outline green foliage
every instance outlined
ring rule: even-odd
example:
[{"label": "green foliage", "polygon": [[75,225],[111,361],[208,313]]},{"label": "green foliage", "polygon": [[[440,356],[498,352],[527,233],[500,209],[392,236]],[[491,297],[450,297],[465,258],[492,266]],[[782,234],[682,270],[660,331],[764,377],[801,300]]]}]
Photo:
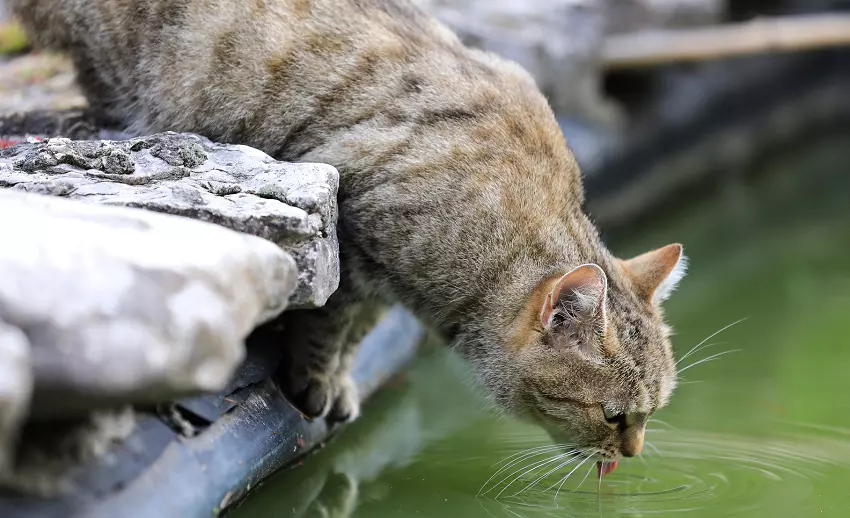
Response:
[{"label": "green foliage", "polygon": [[29,49],[29,43],[21,26],[13,21],[6,23],[0,23],[0,55],[5,56],[19,54]]}]

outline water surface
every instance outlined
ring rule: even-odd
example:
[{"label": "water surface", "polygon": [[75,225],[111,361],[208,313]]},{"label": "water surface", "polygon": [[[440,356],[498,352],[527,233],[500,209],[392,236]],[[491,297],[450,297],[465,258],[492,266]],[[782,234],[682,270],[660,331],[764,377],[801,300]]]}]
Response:
[{"label": "water surface", "polygon": [[276,474],[261,485],[230,516],[245,518],[273,516],[376,517],[434,517],[651,516],[850,517],[850,195],[850,151],[843,151],[847,139],[809,145],[804,153],[791,151],[699,201],[684,203],[638,228],[610,236],[611,248],[623,257],[674,241],[684,242],[693,268],[667,306],[667,316],[678,332],[674,340],[678,358],[720,328],[746,318],[704,343],[713,345],[684,359],[680,367],[725,351],[739,350],[689,368],[671,403],[649,427],[647,447],[639,458],[622,460],[618,469],[599,483],[589,463],[574,470],[575,464],[546,463],[551,452],[516,453],[550,443],[537,428],[489,413],[470,386],[464,364],[441,348],[427,345],[409,373],[377,394],[367,405],[362,418],[298,467]]}]

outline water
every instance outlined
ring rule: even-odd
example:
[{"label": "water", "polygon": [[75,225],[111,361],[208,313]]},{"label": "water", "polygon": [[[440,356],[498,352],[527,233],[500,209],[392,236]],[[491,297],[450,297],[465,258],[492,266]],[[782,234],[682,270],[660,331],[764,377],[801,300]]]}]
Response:
[{"label": "water", "polygon": [[[720,192],[670,210],[639,228],[611,236],[612,249],[626,256],[672,241],[683,241],[693,268],[667,306],[668,317],[677,330],[675,341],[678,357],[718,329],[746,317],[707,342],[716,344],[684,360],[681,365],[727,350],[740,350],[690,368],[671,403],[649,427],[647,447],[639,458],[622,460],[618,469],[599,483],[589,462],[563,481],[576,464],[549,473],[558,463],[543,464],[548,454],[515,456],[521,450],[548,445],[548,439],[537,428],[491,415],[471,389],[464,365],[441,348],[427,345],[407,376],[386,388],[368,403],[363,417],[300,467],[277,474],[254,491],[231,516],[241,518],[273,516],[374,517],[440,517],[647,516],[846,517],[850,511],[850,249],[850,175],[844,174],[850,153],[839,140],[809,145],[805,153],[791,152],[759,167],[758,175],[732,181]],[[506,469],[485,484],[504,465]]]}]

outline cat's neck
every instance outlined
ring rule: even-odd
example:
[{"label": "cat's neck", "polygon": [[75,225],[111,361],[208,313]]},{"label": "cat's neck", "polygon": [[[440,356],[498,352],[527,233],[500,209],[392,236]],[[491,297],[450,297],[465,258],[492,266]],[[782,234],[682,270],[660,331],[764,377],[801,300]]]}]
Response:
[{"label": "cat's neck", "polygon": [[[501,271],[489,270],[489,275],[484,273],[477,275],[468,270],[459,273],[451,281],[453,288],[450,293],[439,297],[448,302],[436,308],[436,324],[447,340],[453,340],[460,334],[477,337],[474,342],[489,344],[500,343],[508,345],[513,341],[523,341],[516,334],[519,323],[537,318],[542,301],[540,289],[547,285],[547,281],[556,279],[580,265],[590,263],[598,264],[608,273],[613,267],[614,258],[598,238],[597,230],[582,212],[578,211],[575,220],[580,221],[581,227],[573,227],[571,232],[558,241],[532,242],[527,243],[528,248],[538,252],[518,255],[509,262],[504,262],[503,242],[496,240],[479,259],[481,263],[503,264]],[[529,310],[534,314],[526,315]]]}]

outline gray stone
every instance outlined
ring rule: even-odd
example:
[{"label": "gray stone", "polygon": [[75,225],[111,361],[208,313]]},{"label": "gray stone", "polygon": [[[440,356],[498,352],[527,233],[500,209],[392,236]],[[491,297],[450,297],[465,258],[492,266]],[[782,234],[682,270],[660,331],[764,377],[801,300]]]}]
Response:
[{"label": "gray stone", "polygon": [[[137,209],[89,204],[5,189],[0,194],[0,324],[20,330],[29,343],[34,385],[31,413],[34,418],[79,414],[86,410],[120,403],[161,401],[203,391],[221,390],[245,356],[244,339],[256,326],[281,314],[297,285],[296,263],[286,252],[269,241],[204,222]],[[92,142],[92,161],[101,160],[104,171],[83,174],[61,170],[68,162],[61,156],[69,143],[53,141],[45,146],[25,148],[24,161],[34,168],[61,168],[57,179],[28,183],[32,190],[73,189],[62,181],[97,178],[124,170],[121,151]],[[26,363],[0,355],[0,365],[25,381]],[[78,190],[133,187],[123,183],[80,183]]]},{"label": "gray stone", "polygon": [[0,152],[0,187],[64,197],[96,203],[135,207],[207,221],[270,240],[283,248],[295,258],[299,271],[298,285],[289,304],[299,307],[321,307],[339,284],[338,248],[336,234],[338,174],[334,167],[322,164],[278,162],[263,152],[246,146],[214,143],[201,136],[171,132],[119,141],[74,141],[56,137],[42,143],[23,144]]}]

